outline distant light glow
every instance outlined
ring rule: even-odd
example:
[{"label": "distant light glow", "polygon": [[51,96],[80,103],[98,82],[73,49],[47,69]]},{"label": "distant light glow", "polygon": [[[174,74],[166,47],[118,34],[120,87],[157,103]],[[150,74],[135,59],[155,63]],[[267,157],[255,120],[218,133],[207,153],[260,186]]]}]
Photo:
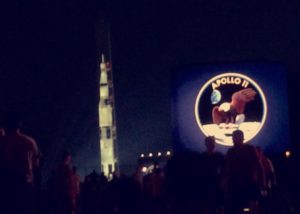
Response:
[{"label": "distant light glow", "polygon": [[141,171],[145,173],[146,173],[148,169],[146,168],[148,167],[143,167]]},{"label": "distant light glow", "polygon": [[143,158],[144,156],[144,154],[141,154],[140,157]]},{"label": "distant light glow", "polygon": [[152,157],[154,155],[151,153],[149,153],[149,157]]},{"label": "distant light glow", "polygon": [[171,152],[169,151],[167,151],[166,155],[169,156],[171,155]]},{"label": "distant light glow", "polygon": [[285,152],[285,157],[288,158],[291,156],[291,152],[288,150],[286,151]]},{"label": "distant light glow", "polygon": [[243,211],[246,212],[250,212],[250,208],[243,208]]},{"label": "distant light glow", "polygon": [[113,178],[113,174],[111,173],[109,173],[107,177],[108,181],[111,181]]},{"label": "distant light glow", "polygon": [[161,156],[162,155],[161,152],[158,152],[158,156]]}]

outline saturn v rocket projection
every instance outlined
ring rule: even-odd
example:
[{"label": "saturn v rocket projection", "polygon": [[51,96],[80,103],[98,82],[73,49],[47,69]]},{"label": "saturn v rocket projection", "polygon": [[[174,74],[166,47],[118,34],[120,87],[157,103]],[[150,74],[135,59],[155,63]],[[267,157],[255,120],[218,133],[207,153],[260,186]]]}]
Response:
[{"label": "saturn v rocket projection", "polygon": [[113,88],[112,73],[111,66],[109,62],[105,62],[105,58],[102,54],[102,60],[100,64],[100,90],[99,113],[99,119],[100,141],[101,167],[101,171],[106,175],[104,176],[110,177],[115,170],[116,170],[118,161],[117,162],[116,145],[116,125],[114,109],[114,97]]}]

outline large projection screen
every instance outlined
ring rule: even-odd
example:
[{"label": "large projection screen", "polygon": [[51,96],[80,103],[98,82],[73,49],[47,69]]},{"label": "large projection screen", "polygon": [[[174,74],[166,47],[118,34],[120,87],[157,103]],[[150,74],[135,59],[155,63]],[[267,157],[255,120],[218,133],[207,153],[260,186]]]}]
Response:
[{"label": "large projection screen", "polygon": [[226,152],[232,145],[231,135],[233,131],[239,129],[244,132],[245,142],[256,146],[260,146],[266,153],[273,154],[280,153],[289,147],[289,132],[288,107],[286,73],[284,68],[281,64],[275,63],[249,63],[247,64],[231,64],[188,66],[180,67],[172,71],[172,133],[174,146],[174,150],[191,150],[200,152],[204,151],[204,140],[205,136],[214,136],[216,140],[217,145],[216,149],[222,152]]}]

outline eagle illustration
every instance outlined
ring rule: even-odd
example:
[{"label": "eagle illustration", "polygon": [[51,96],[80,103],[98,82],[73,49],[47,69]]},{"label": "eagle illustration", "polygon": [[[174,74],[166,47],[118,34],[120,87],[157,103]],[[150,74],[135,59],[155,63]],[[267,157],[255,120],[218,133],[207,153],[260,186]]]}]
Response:
[{"label": "eagle illustration", "polygon": [[241,90],[234,93],[233,94],[231,98],[231,102],[225,102],[223,103],[219,106],[215,106],[212,111],[212,113],[213,123],[217,124],[224,123],[228,124],[229,123],[236,123],[238,119],[239,121],[240,119],[239,123],[244,121],[245,116],[244,113],[246,103],[250,102],[250,101],[254,100],[255,96],[257,93],[251,88],[247,88]]}]

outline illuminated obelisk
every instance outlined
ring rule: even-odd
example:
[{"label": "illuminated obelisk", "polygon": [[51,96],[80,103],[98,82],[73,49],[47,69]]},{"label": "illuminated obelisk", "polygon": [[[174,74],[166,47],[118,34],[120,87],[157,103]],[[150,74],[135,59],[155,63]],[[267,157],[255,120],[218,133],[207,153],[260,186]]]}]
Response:
[{"label": "illuminated obelisk", "polygon": [[99,113],[99,119],[100,141],[101,167],[101,171],[109,178],[110,178],[112,174],[117,168],[118,160],[117,162],[116,141],[116,125],[114,109],[114,98],[113,85],[111,65],[109,62],[105,62],[104,54],[102,58],[100,65],[100,90]]}]

